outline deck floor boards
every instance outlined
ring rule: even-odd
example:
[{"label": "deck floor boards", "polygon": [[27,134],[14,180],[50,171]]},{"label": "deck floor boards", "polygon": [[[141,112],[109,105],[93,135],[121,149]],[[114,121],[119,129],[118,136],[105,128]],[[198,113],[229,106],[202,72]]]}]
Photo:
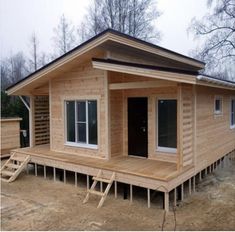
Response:
[{"label": "deck floor boards", "polygon": [[124,173],[158,180],[167,181],[181,174],[177,170],[176,164],[168,162],[146,159],[136,157],[124,156],[120,156],[114,157],[109,160],[106,160],[88,157],[83,157],[71,154],[60,152],[51,151],[49,145],[42,145],[31,148],[23,148],[14,150],[22,153],[29,154],[29,155],[47,159],[59,161],[76,165],[82,165],[95,168],[107,170]]}]

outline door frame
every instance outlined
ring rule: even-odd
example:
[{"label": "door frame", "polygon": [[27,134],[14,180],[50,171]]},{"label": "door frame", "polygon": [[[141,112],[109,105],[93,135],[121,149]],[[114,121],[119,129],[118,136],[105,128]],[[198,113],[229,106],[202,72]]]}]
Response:
[{"label": "door frame", "polygon": [[[149,96],[143,95],[144,96],[139,95],[135,96],[136,95],[127,95],[124,97],[125,107],[124,113],[125,115],[125,123],[126,131],[125,128],[123,132],[124,146],[124,153],[128,156],[136,158],[147,159],[149,155]],[[146,130],[147,138],[147,151],[145,156],[131,155],[129,155],[128,148],[129,144],[128,137],[129,130],[128,132],[128,99],[130,98],[146,98],[147,100],[147,132]]]}]

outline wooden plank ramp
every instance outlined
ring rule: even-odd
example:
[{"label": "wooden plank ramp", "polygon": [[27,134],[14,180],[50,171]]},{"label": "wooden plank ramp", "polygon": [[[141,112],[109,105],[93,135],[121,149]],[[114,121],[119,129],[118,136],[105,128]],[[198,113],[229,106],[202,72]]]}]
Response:
[{"label": "wooden plank ramp", "polygon": [[14,181],[23,170],[30,160],[30,155],[16,154],[16,152],[13,152],[10,157],[2,167],[0,171],[1,179],[2,181],[7,182],[9,183]]},{"label": "wooden plank ramp", "polygon": [[[99,170],[98,174],[92,178],[93,180],[93,182],[90,188],[90,189],[87,190],[87,194],[83,202],[84,204],[88,202],[90,194],[92,194],[96,195],[101,196],[100,202],[99,203],[97,207],[98,208],[102,207],[103,204],[113,183],[113,182],[115,179],[115,172],[113,172],[110,178],[110,179],[103,178],[102,175],[102,170]],[[108,183],[107,184],[106,188],[104,192],[101,191],[103,190],[97,191],[96,192],[95,188],[98,182],[104,183]]]}]

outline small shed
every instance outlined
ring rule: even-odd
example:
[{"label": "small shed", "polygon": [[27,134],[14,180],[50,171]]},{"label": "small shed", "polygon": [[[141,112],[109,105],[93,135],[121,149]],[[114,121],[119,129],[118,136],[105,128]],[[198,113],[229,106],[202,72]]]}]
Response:
[{"label": "small shed", "polygon": [[20,121],[23,119],[18,117],[16,118],[1,118],[1,158],[5,156],[9,156],[10,152],[10,150],[17,148],[20,148]]}]

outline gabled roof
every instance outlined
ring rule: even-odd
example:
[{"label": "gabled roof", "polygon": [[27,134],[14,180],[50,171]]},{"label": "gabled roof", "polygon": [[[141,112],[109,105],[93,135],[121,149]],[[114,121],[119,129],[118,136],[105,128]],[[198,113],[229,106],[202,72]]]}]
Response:
[{"label": "gabled roof", "polygon": [[113,41],[140,49],[150,53],[159,55],[173,60],[177,60],[183,63],[186,63],[201,69],[204,67],[205,63],[187,56],[177,53],[159,46],[150,43],[133,37],[111,29],[108,29],[95,36],[63,55],[44,66],[28,76],[7,88],[7,92],[10,94],[15,93],[16,89],[20,88],[24,85],[26,85],[37,79],[41,78],[51,71],[56,69],[60,67],[66,63],[87,52],[93,48],[97,47],[107,41]]}]

